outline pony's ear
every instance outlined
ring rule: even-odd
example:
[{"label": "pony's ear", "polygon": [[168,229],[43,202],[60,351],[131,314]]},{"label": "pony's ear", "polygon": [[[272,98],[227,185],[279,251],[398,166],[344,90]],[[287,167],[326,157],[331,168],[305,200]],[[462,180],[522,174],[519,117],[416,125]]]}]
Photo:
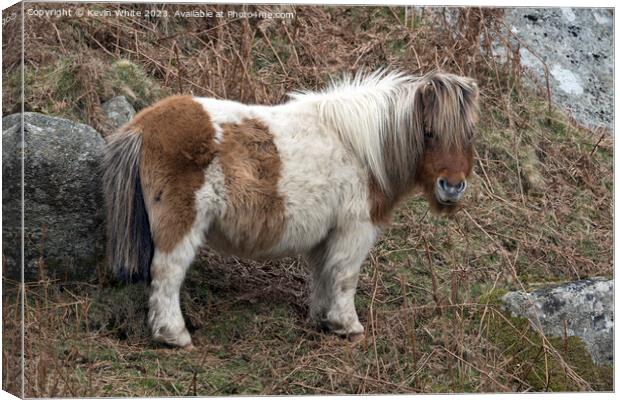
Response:
[{"label": "pony's ear", "polygon": [[424,130],[432,130],[432,124],[433,116],[435,111],[436,103],[436,88],[432,82],[424,83],[420,91],[420,105],[421,105],[424,124]]},{"label": "pony's ear", "polygon": [[432,82],[428,82],[423,85],[421,92],[422,102],[424,109],[431,109],[434,107],[435,99],[435,88]]},{"label": "pony's ear", "polygon": [[479,113],[478,109],[479,105],[479,90],[478,85],[476,80],[472,78],[466,78],[465,85],[462,86],[462,88],[465,104],[467,108],[472,124],[477,124],[479,119]]},{"label": "pony's ear", "polygon": [[465,92],[471,96],[473,102],[477,103],[479,98],[479,90],[478,85],[476,80],[472,78],[467,78],[467,89]]}]

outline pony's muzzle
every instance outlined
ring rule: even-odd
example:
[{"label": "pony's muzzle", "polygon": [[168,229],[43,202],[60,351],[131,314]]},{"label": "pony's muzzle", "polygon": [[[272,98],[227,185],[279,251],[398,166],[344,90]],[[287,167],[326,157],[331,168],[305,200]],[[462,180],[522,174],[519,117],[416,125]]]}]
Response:
[{"label": "pony's muzzle", "polygon": [[436,192],[437,198],[440,203],[453,203],[458,202],[461,198],[467,186],[466,180],[461,180],[457,182],[451,182],[445,178],[441,177],[437,179],[436,188]]}]

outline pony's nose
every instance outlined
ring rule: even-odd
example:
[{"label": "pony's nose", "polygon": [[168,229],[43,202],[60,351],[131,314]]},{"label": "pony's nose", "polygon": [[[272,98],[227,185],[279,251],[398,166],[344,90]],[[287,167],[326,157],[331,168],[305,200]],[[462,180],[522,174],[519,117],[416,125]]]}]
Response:
[{"label": "pony's nose", "polygon": [[465,180],[462,180],[454,184],[450,182],[444,178],[439,178],[437,182],[438,187],[445,196],[453,198],[458,198],[464,191],[467,185]]}]

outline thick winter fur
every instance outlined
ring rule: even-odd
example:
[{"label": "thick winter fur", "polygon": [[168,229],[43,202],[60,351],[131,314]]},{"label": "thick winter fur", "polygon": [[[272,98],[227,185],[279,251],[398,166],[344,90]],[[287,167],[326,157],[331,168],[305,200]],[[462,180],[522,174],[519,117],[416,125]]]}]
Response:
[{"label": "thick winter fur", "polygon": [[224,176],[227,195],[227,207],[222,219],[222,225],[231,227],[236,234],[227,236],[229,242],[224,246],[232,252],[250,256],[258,256],[263,250],[268,250],[281,239],[284,228],[284,200],[278,190],[278,183],[280,179],[282,166],[278,151],[268,127],[258,119],[247,119],[238,124],[224,124],[222,141],[217,147]]},{"label": "thick winter fur", "polygon": [[[305,254],[311,266],[310,318],[320,325],[342,336],[358,337],[364,333],[353,303],[360,267],[398,201],[418,187],[423,190],[434,211],[452,212],[461,198],[472,167],[472,141],[477,116],[478,91],[473,79],[435,72],[418,78],[401,73],[378,72],[343,80],[323,92],[295,93],[289,102],[276,106],[259,106],[209,98],[173,97],[142,111],[127,128],[134,139],[124,139],[129,156],[121,154],[112,142],[108,149],[108,181],[115,182],[139,174],[154,245],[149,319],[156,340],[185,347],[192,344],[180,311],[179,292],[184,276],[199,247],[204,243],[219,251],[251,258],[269,258]],[[129,240],[124,248],[116,243],[129,237],[121,227],[110,231],[113,236],[111,250],[134,255],[140,243]],[[131,209],[136,186],[125,195],[108,196],[111,210]],[[119,211],[109,213],[108,226],[120,225],[128,216]],[[125,157],[134,161],[115,168],[113,162]],[[107,183],[105,191],[121,190]]]},{"label": "thick winter fur", "polygon": [[204,170],[211,162],[215,154],[213,140],[215,133],[208,115],[201,106],[189,96],[175,96],[164,100],[140,112],[131,123],[132,128],[142,135],[142,146],[140,168],[144,194],[150,220],[154,243],[157,249],[166,252],[172,251],[191,227],[196,217],[195,193],[204,185]]},{"label": "thick winter fur", "polygon": [[[425,189],[429,187],[420,184],[419,176],[416,172],[425,151],[432,147],[436,159],[438,151],[444,153],[442,159],[471,147],[475,125],[478,119],[478,89],[474,80],[456,75],[433,72],[421,77],[414,77],[398,72],[387,73],[379,71],[367,76],[360,75],[336,84],[322,93],[304,93],[292,95],[295,99],[315,104],[321,120],[333,128],[344,144],[352,150],[369,171],[369,184],[372,220],[376,223],[387,222],[395,205],[417,185]],[[432,200],[433,210],[450,211],[453,207],[443,207]],[[429,133],[434,134],[431,142],[424,137]]]}]

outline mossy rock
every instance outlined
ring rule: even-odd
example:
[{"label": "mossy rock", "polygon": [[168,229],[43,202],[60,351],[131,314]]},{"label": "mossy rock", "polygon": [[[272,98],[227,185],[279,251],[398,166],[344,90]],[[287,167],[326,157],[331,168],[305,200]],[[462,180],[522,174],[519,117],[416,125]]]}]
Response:
[{"label": "mossy rock", "polygon": [[113,63],[110,68],[106,71],[106,76],[103,82],[103,97],[111,97],[119,95],[125,96],[134,107],[139,110],[153,103],[163,97],[167,94],[155,80],[149,76],[140,65],[126,59],[122,59]]},{"label": "mossy rock", "polygon": [[[572,336],[565,338],[549,337],[547,345],[539,334],[531,330],[527,319],[510,317],[506,319],[496,318],[490,320],[488,328],[488,338],[506,358],[511,360],[505,369],[514,371],[514,375],[522,381],[517,391],[528,389],[541,392],[544,391],[561,392],[591,390],[600,391],[608,391],[613,389],[613,368],[609,366],[598,366],[594,364],[583,342],[580,338]],[[584,381],[580,384],[571,374],[567,367],[573,370],[576,375]],[[563,360],[556,356],[550,348],[555,349]]]}]

